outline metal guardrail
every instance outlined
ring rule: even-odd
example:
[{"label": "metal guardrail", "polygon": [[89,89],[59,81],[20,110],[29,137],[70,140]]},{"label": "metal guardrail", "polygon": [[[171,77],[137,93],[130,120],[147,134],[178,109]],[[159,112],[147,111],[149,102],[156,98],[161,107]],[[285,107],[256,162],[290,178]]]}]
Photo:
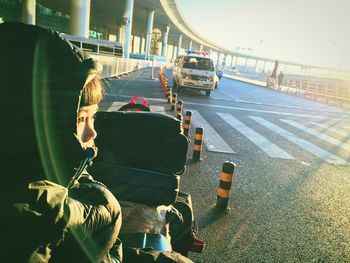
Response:
[{"label": "metal guardrail", "polygon": [[[148,60],[138,59],[127,59],[122,57],[123,52],[122,45],[118,42],[102,40],[94,39],[87,38],[63,34],[64,37],[73,44],[77,46],[87,52],[91,57],[99,62],[101,66],[100,72],[102,78],[118,76],[129,73],[139,68],[149,67],[152,66],[152,61]],[[163,66],[167,64],[166,60],[163,59],[162,61],[159,60],[155,62],[154,66],[156,67]]]},{"label": "metal guardrail", "polygon": [[[280,91],[290,94],[298,96],[302,96],[306,98],[310,98],[316,101],[321,98],[328,104],[334,102],[342,107],[350,107],[350,82],[341,82],[337,80],[330,81],[322,80],[316,81],[315,79],[311,80],[303,79],[289,79],[286,77],[281,86]],[[257,85],[274,89],[278,89],[278,85],[276,80],[271,83],[267,83],[268,81],[266,76],[265,79],[259,78],[255,75],[251,75],[244,74],[240,75],[239,72],[235,72],[225,71],[225,75],[231,77],[240,81],[251,83]]]},{"label": "metal guardrail", "polygon": [[121,43],[113,41],[101,40],[97,39],[93,39],[76,36],[65,34],[62,35],[73,44],[87,52],[90,52],[100,54],[106,54],[118,57],[122,57],[123,55],[123,49]]},{"label": "metal guardrail", "polygon": [[[130,59],[114,57],[110,55],[97,54],[88,52],[91,57],[99,62],[102,67],[100,71],[101,71],[101,77],[104,78],[109,77],[113,77],[129,73],[135,70],[140,68],[151,67],[152,65],[152,61],[134,59]],[[157,67],[164,66],[168,63],[164,62],[155,62],[154,66]]]},{"label": "metal guardrail", "polygon": [[301,94],[305,97],[309,95],[313,96],[313,99],[316,101],[319,96],[325,99],[327,104],[329,103],[329,100],[337,100],[343,107],[343,103],[350,103],[350,88],[344,85],[344,86],[338,84],[332,83],[321,82],[317,82],[305,80],[285,80],[282,85],[286,90],[288,94],[292,88],[296,94],[297,93]]}]

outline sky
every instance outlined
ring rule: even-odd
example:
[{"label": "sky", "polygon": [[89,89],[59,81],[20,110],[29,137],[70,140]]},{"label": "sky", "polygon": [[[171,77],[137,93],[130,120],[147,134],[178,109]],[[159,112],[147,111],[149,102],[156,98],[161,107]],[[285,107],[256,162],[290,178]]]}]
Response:
[{"label": "sky", "polygon": [[338,68],[350,69],[350,0],[178,0],[178,5],[185,19],[197,33],[209,40],[231,50],[258,56],[268,57],[274,59],[285,60],[299,63]]}]

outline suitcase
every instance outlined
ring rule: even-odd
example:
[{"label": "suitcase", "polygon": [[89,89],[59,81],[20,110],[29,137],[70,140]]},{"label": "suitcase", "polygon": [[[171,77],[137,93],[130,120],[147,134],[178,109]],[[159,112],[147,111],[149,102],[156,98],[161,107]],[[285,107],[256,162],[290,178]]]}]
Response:
[{"label": "suitcase", "polygon": [[183,135],[181,123],[178,119],[163,114],[150,112],[123,112],[99,112],[96,117],[95,124],[95,129],[99,132],[95,142],[99,150],[98,155],[94,161],[94,165],[88,169],[96,180],[100,181],[108,186],[111,191],[119,200],[132,202],[155,206],[173,204],[177,198],[179,190],[180,174],[184,172],[186,159],[187,159],[188,139]]}]

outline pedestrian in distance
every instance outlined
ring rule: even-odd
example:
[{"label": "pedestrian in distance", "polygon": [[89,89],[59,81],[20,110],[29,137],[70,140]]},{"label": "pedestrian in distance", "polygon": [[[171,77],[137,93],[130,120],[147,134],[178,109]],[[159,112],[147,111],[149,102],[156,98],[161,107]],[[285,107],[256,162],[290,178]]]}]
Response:
[{"label": "pedestrian in distance", "polygon": [[282,71],[281,70],[278,76],[278,87],[280,90],[283,83],[284,77],[284,75]]},{"label": "pedestrian in distance", "polygon": [[[80,165],[82,176],[67,188],[81,160],[87,152],[95,156],[94,138],[98,135],[94,129],[94,115],[102,98],[103,91],[98,78],[97,65],[87,54],[72,45],[56,32],[36,26],[13,22],[0,23],[0,62],[2,127],[0,131],[0,172],[3,186],[0,195],[1,211],[1,245],[0,262],[112,262],[109,252],[112,247],[118,252],[118,235],[121,224],[121,211],[118,201],[108,189],[85,172],[84,166]],[[120,262],[117,252],[114,262]]]}]

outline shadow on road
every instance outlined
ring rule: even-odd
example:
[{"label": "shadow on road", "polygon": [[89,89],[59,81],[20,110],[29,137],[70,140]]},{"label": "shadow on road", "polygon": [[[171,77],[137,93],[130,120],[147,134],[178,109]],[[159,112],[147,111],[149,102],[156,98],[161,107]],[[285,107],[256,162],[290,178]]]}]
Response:
[{"label": "shadow on road", "polygon": [[218,209],[213,206],[213,207],[208,210],[204,215],[199,218],[198,219],[198,227],[201,229],[203,229],[211,225],[226,215],[227,215],[228,212],[227,211]]}]

